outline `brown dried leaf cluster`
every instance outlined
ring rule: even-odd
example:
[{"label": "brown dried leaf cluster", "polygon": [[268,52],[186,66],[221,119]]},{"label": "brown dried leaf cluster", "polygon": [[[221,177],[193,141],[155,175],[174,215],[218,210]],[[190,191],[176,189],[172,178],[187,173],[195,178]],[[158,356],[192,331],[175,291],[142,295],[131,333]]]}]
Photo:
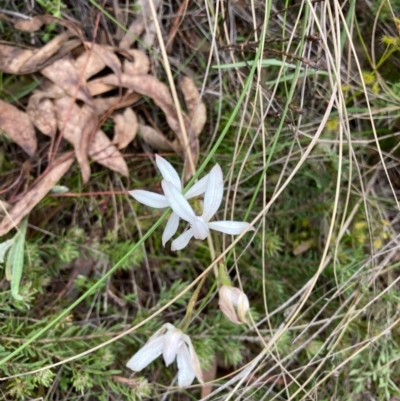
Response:
[{"label": "brown dried leaf cluster", "polygon": [[[73,146],[76,159],[80,165],[83,181],[87,182],[90,178],[90,159],[127,177],[128,167],[120,151],[128,146],[139,132],[141,139],[155,150],[174,151],[186,159],[189,151],[193,161],[197,163],[199,151],[198,137],[206,122],[206,111],[193,80],[187,77],[181,78],[180,85],[188,113],[181,111],[184,119],[185,133],[181,129],[178,118],[178,111],[173,101],[168,87],[150,73],[150,60],[143,51],[129,48],[133,42],[130,35],[122,37],[119,49],[80,40],[80,31],[73,24],[63,22],[68,29],[40,49],[26,49],[0,44],[0,72],[14,74],[40,73],[42,77],[41,85],[31,93],[25,109],[0,101],[0,129],[26,152],[30,157],[34,157],[38,146],[35,129],[52,138],[52,146],[60,143],[60,136]],[[68,170],[74,159],[72,155],[65,160],[59,157],[15,205],[9,215],[0,222],[0,236],[7,232],[26,216]],[[143,96],[150,98],[164,113],[168,124],[177,139],[172,141],[154,125],[150,126],[137,116],[131,106]],[[46,23],[54,22],[55,18],[45,16],[26,21],[17,21],[14,25],[19,29],[33,32]],[[114,120],[114,135],[112,141],[101,129],[101,124],[107,116]],[[139,35],[143,32],[147,16],[146,6],[133,29]],[[106,96],[109,91],[118,92],[118,95]],[[99,74],[101,78],[92,78]]]},{"label": "brown dried leaf cluster", "polygon": [[0,237],[9,232],[12,228],[16,227],[25,216],[29,214],[34,207],[44,198],[51,188],[55,186],[60,179],[64,176],[71,166],[74,160],[72,155],[61,157],[54,162],[51,169],[41,177],[41,179],[21,198],[5,216],[0,223]]},{"label": "brown dried leaf cluster", "polygon": [[29,156],[33,157],[37,148],[37,141],[35,131],[30,119],[29,116],[12,105],[0,100],[0,129],[9,135],[11,139],[19,145]]}]

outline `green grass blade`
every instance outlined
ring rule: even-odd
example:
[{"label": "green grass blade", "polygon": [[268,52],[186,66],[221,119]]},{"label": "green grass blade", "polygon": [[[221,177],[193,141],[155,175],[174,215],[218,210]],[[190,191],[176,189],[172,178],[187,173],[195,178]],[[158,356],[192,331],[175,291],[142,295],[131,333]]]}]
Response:
[{"label": "green grass blade", "polygon": [[24,263],[24,251],[25,237],[27,225],[27,219],[24,219],[20,227],[19,232],[15,236],[10,250],[8,254],[6,268],[6,276],[7,280],[11,281],[11,293],[13,297],[17,300],[22,301],[23,299],[19,294],[19,289],[23,271]]}]

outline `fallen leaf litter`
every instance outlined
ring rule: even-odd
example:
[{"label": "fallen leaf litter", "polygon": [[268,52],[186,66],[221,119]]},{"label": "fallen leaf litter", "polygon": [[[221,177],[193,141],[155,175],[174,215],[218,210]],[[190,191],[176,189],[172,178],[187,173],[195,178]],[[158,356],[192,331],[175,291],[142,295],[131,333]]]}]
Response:
[{"label": "fallen leaf litter", "polygon": [[[71,23],[58,20],[52,17],[44,16],[22,21],[13,21],[17,29],[33,32],[41,28],[43,24],[57,22],[65,26],[66,30],[39,49],[29,49],[0,44],[0,71],[7,74],[40,74],[40,84],[30,95],[25,110],[20,103],[11,104],[0,100],[0,128],[8,137],[25,151],[30,158],[34,158],[38,147],[36,129],[52,139],[51,152],[57,152],[56,158],[18,200],[0,223],[0,236],[4,235],[18,224],[47,194],[72,166],[75,158],[80,165],[83,182],[88,182],[91,174],[89,159],[124,176],[129,176],[128,167],[120,150],[125,149],[139,134],[140,138],[156,151],[173,151],[185,159],[190,151],[193,162],[197,163],[199,154],[199,136],[206,122],[206,110],[194,81],[188,77],[180,77],[180,87],[188,113],[182,112],[188,137],[188,142],[179,126],[177,110],[168,87],[152,74],[149,57],[141,50],[129,48],[135,42],[129,33],[123,37],[118,48],[83,41],[81,31]],[[163,111],[167,122],[176,139],[171,141],[159,128],[147,124],[143,118],[139,118],[131,106],[144,96],[148,97]],[[114,133],[112,141],[100,128],[106,116],[114,120]],[[146,15],[142,15],[128,29],[135,32],[138,36],[143,34]],[[74,155],[63,156],[59,141],[62,137],[74,147]],[[185,143],[189,144],[189,148],[185,150]],[[107,92],[112,92],[111,96],[106,96]],[[113,73],[107,75],[107,69]]]}]

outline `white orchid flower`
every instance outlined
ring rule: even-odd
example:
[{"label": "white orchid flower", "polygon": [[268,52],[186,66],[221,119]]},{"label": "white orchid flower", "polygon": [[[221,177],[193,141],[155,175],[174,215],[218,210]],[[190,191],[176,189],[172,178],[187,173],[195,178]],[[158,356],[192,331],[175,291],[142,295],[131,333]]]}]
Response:
[{"label": "white orchid flower", "polygon": [[[165,208],[170,206],[169,202],[164,195],[143,190],[133,190],[128,192],[135,199],[141,203],[154,208]],[[168,181],[177,188],[177,189],[182,195],[182,185],[178,174],[171,164],[165,159],[158,155],[156,155],[156,164],[162,175],[164,180]],[[176,232],[179,224],[179,217],[174,211],[170,217],[163,233],[162,241],[164,248],[166,243]],[[183,196],[186,199],[188,199],[201,195],[205,192],[208,178],[208,175],[207,175],[193,185]]]},{"label": "white orchid flower", "polygon": [[126,366],[135,372],[139,372],[152,362],[162,354],[166,365],[169,366],[176,358],[178,367],[178,383],[179,387],[185,387],[191,385],[196,376],[200,384],[204,384],[201,370],[199,360],[189,337],[169,323],[162,326],[133,357],[127,362]]},{"label": "white orchid flower", "polygon": [[188,243],[193,236],[197,239],[203,240],[208,237],[210,228],[211,229],[233,235],[240,234],[249,228],[255,230],[250,224],[245,222],[223,221],[210,222],[210,220],[217,211],[222,201],[223,193],[223,175],[220,167],[217,163],[212,169],[208,177],[204,198],[203,215],[197,216],[192,208],[176,186],[165,178],[162,182],[162,186],[165,196],[174,212],[181,218],[189,223],[191,227],[172,242],[171,248],[173,251],[183,249]]},{"label": "white orchid flower", "polygon": [[246,294],[238,288],[226,285],[222,285],[219,291],[219,306],[221,310],[226,316],[229,320],[236,324],[247,323],[246,315],[249,311],[250,306],[248,298]]}]

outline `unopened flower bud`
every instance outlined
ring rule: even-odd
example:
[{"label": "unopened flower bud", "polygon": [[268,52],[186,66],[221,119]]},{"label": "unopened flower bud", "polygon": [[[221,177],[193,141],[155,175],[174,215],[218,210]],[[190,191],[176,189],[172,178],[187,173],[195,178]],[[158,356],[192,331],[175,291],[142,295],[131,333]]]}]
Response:
[{"label": "unopened flower bud", "polygon": [[247,323],[246,315],[249,310],[250,305],[247,297],[245,293],[238,288],[226,285],[222,285],[219,291],[219,306],[221,310],[229,320],[236,324]]}]

